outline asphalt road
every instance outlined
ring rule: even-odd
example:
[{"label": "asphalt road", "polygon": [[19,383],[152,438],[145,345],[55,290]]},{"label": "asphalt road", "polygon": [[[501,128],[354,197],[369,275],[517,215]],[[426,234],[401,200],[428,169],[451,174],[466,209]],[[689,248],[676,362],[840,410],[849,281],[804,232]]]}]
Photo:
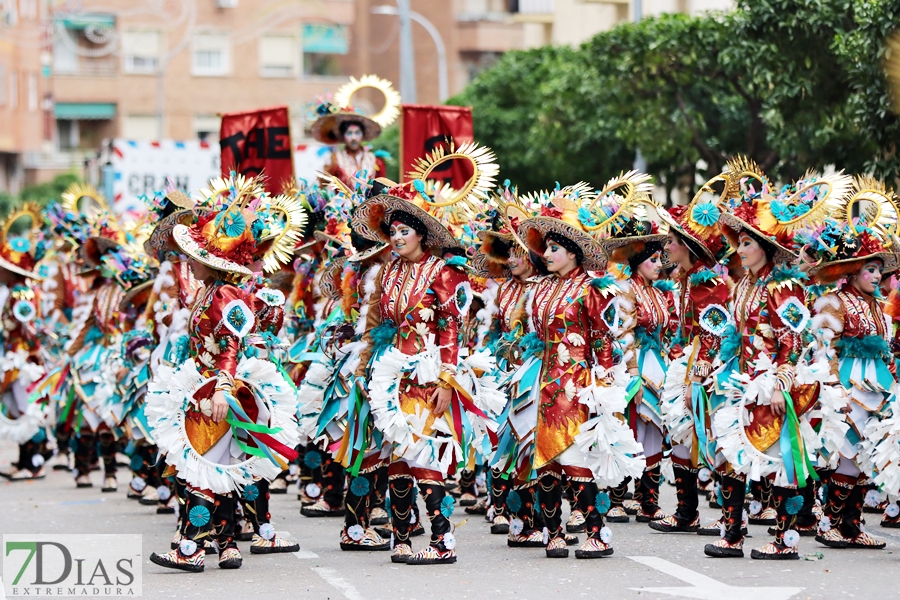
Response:
[{"label": "asphalt road", "polygon": [[[886,550],[831,550],[803,537],[799,550],[810,560],[783,562],[753,561],[748,550],[766,542],[765,527],[751,526],[751,538],[745,544],[746,559],[714,559],[703,556],[703,545],[713,539],[689,534],[661,534],[635,522],[611,525],[615,555],[599,560],[555,559],[545,559],[541,549],[508,549],[503,535],[491,535],[482,517],[469,517],[458,507],[453,519],[457,526],[459,560],[455,565],[413,566],[391,564],[388,552],[364,553],[340,551],[338,544],[340,519],[310,519],[299,515],[300,505],[293,488],[288,495],[274,496],[271,511],[277,532],[300,543],[299,553],[268,556],[250,555],[248,545],[241,543],[245,565],[236,571],[220,571],[211,560],[203,574],[190,574],[163,569],[148,562],[149,553],[168,550],[175,524],[173,515],[155,515],[155,509],[127,499],[124,491],[130,478],[126,468],[119,471],[119,492],[105,495],[99,491],[100,473],[93,473],[95,488],[77,490],[70,474],[51,471],[44,480],[20,483],[0,482],[0,533],[127,533],[143,535],[143,598],[274,598],[376,600],[414,600],[504,598],[520,600],[558,598],[651,599],[672,597],[738,599],[900,598],[900,531],[881,529],[877,515],[869,515],[869,531],[888,542]],[[15,450],[10,444],[0,442],[0,468],[5,469]],[[663,491],[663,508],[674,509],[674,488],[666,485]],[[701,502],[704,524],[717,516]],[[420,548],[426,538],[414,538],[414,548]]]}]

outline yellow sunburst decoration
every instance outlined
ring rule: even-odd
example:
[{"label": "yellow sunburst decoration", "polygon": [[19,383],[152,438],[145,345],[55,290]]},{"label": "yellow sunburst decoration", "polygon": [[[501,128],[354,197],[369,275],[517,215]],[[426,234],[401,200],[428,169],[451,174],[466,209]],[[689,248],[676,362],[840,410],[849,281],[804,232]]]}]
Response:
[{"label": "yellow sunburst decoration", "polygon": [[193,195],[198,207],[215,210],[224,209],[230,210],[237,205],[242,208],[251,200],[266,194],[263,187],[258,178],[246,177],[238,172],[227,178],[221,177],[210,180],[207,188],[201,189],[198,194]]},{"label": "yellow sunburst decoration", "polygon": [[896,199],[894,192],[886,187],[885,183],[871,176],[857,176],[854,180],[850,191],[844,204],[842,218],[852,223],[851,219],[854,212],[854,207],[858,205],[859,209],[859,225],[867,226],[879,232],[883,238],[887,239],[892,235],[896,235],[898,228],[898,209],[895,203]]},{"label": "yellow sunburst decoration", "polygon": [[35,203],[27,202],[9,214],[2,228],[0,242],[5,241],[14,225],[23,218],[28,217],[30,221],[27,227],[28,230],[27,235],[23,230],[22,235],[26,235],[33,245],[37,237],[42,219],[41,214],[41,208]]},{"label": "yellow sunburst decoration", "polygon": [[[88,217],[95,217],[100,214],[110,210],[108,203],[105,199],[92,185],[77,182],[70,185],[61,195],[62,203],[63,208],[68,212],[75,214],[82,214]],[[82,201],[90,201],[93,205],[82,205]]]},{"label": "yellow sunburst decoration", "polygon": [[[611,179],[599,192],[587,207],[591,210],[594,216],[599,218],[597,225],[583,224],[586,230],[594,235],[613,236],[633,218],[640,205],[637,201],[639,194],[645,196],[652,194],[653,188],[650,175],[636,170],[632,170]],[[601,214],[596,210],[597,204],[606,201],[618,203],[617,210],[611,215]]]},{"label": "yellow sunburst decoration", "polygon": [[383,128],[393,123],[400,114],[401,98],[399,92],[393,88],[391,82],[376,75],[369,74],[357,79],[351,76],[350,81],[339,88],[335,94],[333,100],[335,105],[342,108],[352,106],[351,102],[353,95],[363,89],[369,88],[378,90],[383,95],[384,105],[381,110],[372,115],[365,115]]},{"label": "yellow sunburst decoration", "polygon": [[299,198],[285,195],[279,195],[270,199],[268,207],[270,212],[280,215],[283,221],[274,224],[273,231],[277,231],[277,237],[271,247],[262,258],[265,272],[270,273],[277,272],[282,264],[288,264],[293,257],[294,249],[296,245],[301,239],[308,217],[302,202]]},{"label": "yellow sunburst decoration", "polygon": [[[815,191],[817,200],[808,211],[789,220],[779,221],[771,210],[764,210],[763,201],[756,211],[761,228],[777,236],[791,236],[797,231],[822,222],[827,218],[849,221],[848,203],[853,185],[853,180],[850,176],[840,172],[821,177],[814,171],[808,171],[800,181],[796,183],[797,189],[782,201],[789,206],[801,203],[801,199],[806,192]],[[770,197],[765,199],[770,203],[775,201]],[[824,187],[824,194],[820,189]]]},{"label": "yellow sunburst decoration", "polygon": [[413,170],[407,174],[410,179],[428,182],[431,175],[437,167],[454,160],[462,160],[471,164],[473,174],[461,190],[456,190],[445,185],[432,183],[432,187],[438,192],[438,197],[427,201],[430,209],[450,206],[461,203],[475,209],[479,204],[488,200],[490,191],[495,185],[495,179],[499,172],[495,154],[489,147],[470,142],[454,148],[452,144],[448,152],[444,146],[439,146],[426,156],[416,160]]}]

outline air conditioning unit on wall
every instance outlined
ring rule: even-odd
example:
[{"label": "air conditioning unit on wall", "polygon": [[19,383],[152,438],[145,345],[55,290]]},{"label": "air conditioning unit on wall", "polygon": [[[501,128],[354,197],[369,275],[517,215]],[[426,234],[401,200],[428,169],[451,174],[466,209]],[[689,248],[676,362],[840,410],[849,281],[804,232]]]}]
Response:
[{"label": "air conditioning unit on wall", "polygon": [[215,0],[217,8],[223,8],[221,9],[230,8],[236,8],[238,4],[238,0]]}]

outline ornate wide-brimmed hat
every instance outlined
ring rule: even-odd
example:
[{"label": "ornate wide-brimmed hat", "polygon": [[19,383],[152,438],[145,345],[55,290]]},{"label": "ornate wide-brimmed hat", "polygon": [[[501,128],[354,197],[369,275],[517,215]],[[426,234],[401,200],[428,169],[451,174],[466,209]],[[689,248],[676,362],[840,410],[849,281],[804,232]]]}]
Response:
[{"label": "ornate wide-brimmed hat", "polygon": [[[326,99],[321,100],[315,105],[314,112],[316,118],[310,129],[310,135],[316,140],[329,145],[340,144],[343,140],[340,130],[342,123],[356,123],[363,129],[363,141],[371,141],[379,136],[383,128],[392,123],[399,116],[400,96],[390,82],[375,75],[366,75],[358,80],[351,76],[349,82],[341,87],[330,101]],[[366,88],[375,89],[383,95],[383,107],[376,114],[366,115],[352,105],[352,97],[359,91]]]},{"label": "ornate wide-brimmed hat", "polygon": [[756,163],[745,157],[740,156],[729,160],[726,174],[729,183],[721,207],[721,220],[723,224],[723,233],[734,248],[738,247],[737,239],[741,231],[747,231],[758,239],[767,242],[775,251],[772,261],[791,263],[797,259],[799,250],[794,241],[795,232],[811,227],[840,210],[842,199],[849,189],[852,179],[840,172],[824,177],[810,171],[802,179],[784,187],[775,196],[771,183]]},{"label": "ornate wide-brimmed hat", "polygon": [[207,210],[197,207],[196,201],[180,190],[170,189],[164,194],[156,194],[145,199],[148,209],[148,219],[151,224],[155,224],[145,245],[149,253],[160,253],[172,246],[172,232],[176,224],[189,225]]},{"label": "ornate wide-brimmed hat", "polygon": [[[724,246],[720,224],[721,211],[719,207],[722,199],[727,192],[728,180],[726,174],[722,173],[708,180],[696,193],[687,205],[674,206],[667,209],[661,209],[658,213],[662,221],[686,240],[696,255],[704,257],[710,262],[715,263]],[[715,185],[723,187],[721,192],[716,192]]]},{"label": "ornate wide-brimmed hat", "polygon": [[0,231],[0,267],[15,274],[40,281],[41,277],[36,272],[37,262],[42,258],[44,247],[42,241],[40,208],[36,204],[26,203],[8,216]]},{"label": "ornate wide-brimmed hat", "polygon": [[574,243],[582,253],[582,266],[588,271],[604,271],[609,258],[603,249],[593,236],[591,228],[599,224],[603,218],[599,212],[592,212],[590,208],[595,205],[597,194],[587,183],[580,182],[574,185],[557,188],[550,192],[545,191],[537,194],[542,206],[539,215],[527,219],[520,224],[517,231],[529,250],[542,256],[547,246],[546,239],[548,235],[555,234],[563,237]]},{"label": "ornate wide-brimmed hat", "polygon": [[896,234],[898,223],[897,205],[893,191],[885,187],[884,183],[869,177],[856,177],[832,212],[832,216],[814,227],[798,232],[797,239],[808,255],[819,261],[808,273],[822,283],[829,283],[842,278],[857,270],[867,261],[878,260],[883,263],[882,273],[886,274],[897,270],[899,265],[897,251],[900,247]]},{"label": "ornate wide-brimmed hat", "polygon": [[[498,169],[493,152],[488,147],[480,147],[475,143],[468,143],[456,148],[445,149],[439,146],[426,157],[418,160],[415,168],[408,176],[409,182],[387,188],[384,192],[366,200],[355,209],[352,220],[352,229],[364,238],[378,242],[389,242],[389,237],[385,230],[397,213],[409,214],[423,224],[427,231],[424,245],[433,249],[465,249],[451,229],[470,222],[479,212],[483,212]],[[454,160],[463,160],[469,163],[473,173],[463,189],[457,190],[429,179],[436,168]]]},{"label": "ornate wide-brimmed hat", "polygon": [[[180,248],[192,258],[205,265],[223,272],[243,277],[252,276],[251,265],[261,259],[265,272],[274,272],[291,259],[306,222],[306,214],[299,200],[282,195],[272,197],[267,194],[258,180],[233,173],[228,179],[217,178],[195,198],[199,207],[209,210],[190,225],[176,224],[173,229],[173,237]],[[259,251],[265,243],[265,252]]]},{"label": "ornate wide-brimmed hat", "polygon": [[595,219],[596,224],[588,227],[608,256],[610,261],[616,263],[626,263],[631,257],[644,252],[648,244],[661,246],[667,235],[659,229],[658,209],[651,199],[652,187],[649,175],[635,171],[630,171],[610,180],[599,192],[591,211],[601,219]]},{"label": "ornate wide-brimmed hat", "polygon": [[477,276],[492,279],[507,279],[513,276],[509,266],[509,257],[515,247],[519,247],[526,252],[530,251],[518,234],[518,226],[527,219],[537,216],[540,212],[540,203],[531,195],[520,196],[507,180],[500,191],[494,194],[491,204],[483,220],[485,226],[475,234],[481,242],[472,260],[472,269]]}]

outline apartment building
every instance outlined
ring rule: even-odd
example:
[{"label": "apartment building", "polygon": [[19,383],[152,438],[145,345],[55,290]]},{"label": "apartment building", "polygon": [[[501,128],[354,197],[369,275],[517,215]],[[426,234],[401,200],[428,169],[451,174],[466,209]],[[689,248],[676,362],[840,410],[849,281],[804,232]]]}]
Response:
[{"label": "apartment building", "polygon": [[[373,72],[399,84],[399,26],[395,0],[172,0],[162,3],[146,0],[0,0],[0,190],[18,191],[23,184],[41,182],[64,170],[91,168],[103,140],[115,137],[138,140],[218,138],[219,114],[282,104],[290,106],[295,142],[302,143],[307,105],[324,93],[334,91],[350,77]],[[633,16],[634,6],[626,0],[411,0],[417,103],[438,103],[463,89],[468,81],[510,50],[549,44],[576,44]],[[643,0],[643,14],[728,8],[729,0]],[[373,108],[379,98],[361,93],[356,103]]]}]

